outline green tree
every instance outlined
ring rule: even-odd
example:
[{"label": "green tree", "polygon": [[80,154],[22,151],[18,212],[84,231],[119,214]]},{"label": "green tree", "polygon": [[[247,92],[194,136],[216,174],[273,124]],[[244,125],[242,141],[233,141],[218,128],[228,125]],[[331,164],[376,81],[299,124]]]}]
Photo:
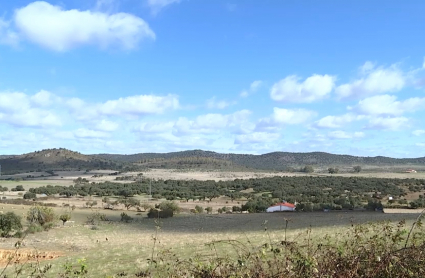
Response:
[{"label": "green tree", "polygon": [[62,214],[64,215],[60,215],[59,219],[63,222],[63,225],[68,221],[71,219],[71,215],[69,214]]},{"label": "green tree", "polygon": [[30,224],[38,224],[41,226],[45,226],[53,222],[55,218],[55,215],[53,209],[49,207],[36,205],[36,206],[31,207],[27,214],[27,219]]},{"label": "green tree", "polygon": [[357,173],[361,172],[362,169],[361,166],[354,166],[353,169],[355,173]]},{"label": "green tree", "polygon": [[36,194],[31,192],[27,192],[23,195],[23,199],[34,199],[36,198]]},{"label": "green tree", "polygon": [[127,210],[128,210],[132,207],[140,206],[140,201],[134,198],[120,198],[118,201],[119,203],[124,205]]},{"label": "green tree", "polygon": [[208,207],[204,209],[207,211],[207,214],[211,214],[212,212],[212,207]]},{"label": "green tree", "polygon": [[0,236],[3,237],[7,237],[11,235],[11,232],[15,232],[15,234],[21,231],[22,229],[21,219],[19,216],[12,212],[8,212],[8,213],[0,215]]},{"label": "green tree", "polygon": [[170,210],[174,212],[172,213],[179,213],[181,209],[180,208],[177,203],[176,203],[172,201],[165,201],[159,204],[159,209],[164,210]]},{"label": "green tree", "polygon": [[86,206],[92,208],[92,207],[97,205],[97,201],[87,201],[86,204]]},{"label": "green tree", "polygon": [[308,173],[312,173],[314,172],[314,168],[310,165],[307,165],[302,168],[302,172]]},{"label": "green tree", "polygon": [[121,221],[124,222],[128,223],[129,222],[133,220],[133,218],[129,216],[129,215],[124,212],[122,212],[121,215]]},{"label": "green tree", "polygon": [[204,209],[202,209],[204,208],[198,205],[195,206],[195,211],[198,213],[202,213]]},{"label": "green tree", "polygon": [[331,174],[335,174],[339,172],[339,169],[338,168],[334,168],[330,167],[332,168],[328,168],[328,172]]}]

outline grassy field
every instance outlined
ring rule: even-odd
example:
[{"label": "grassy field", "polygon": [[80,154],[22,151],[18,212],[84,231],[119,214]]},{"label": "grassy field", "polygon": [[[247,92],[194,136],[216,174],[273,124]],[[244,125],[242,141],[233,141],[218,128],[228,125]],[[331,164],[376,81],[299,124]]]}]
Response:
[{"label": "grassy field", "polygon": [[[276,242],[284,239],[286,218],[288,220],[287,239],[291,241],[305,241],[307,231],[311,229],[312,238],[321,238],[326,235],[343,236],[345,232],[353,224],[381,221],[386,220],[396,222],[404,219],[411,223],[416,218],[418,214],[390,214],[375,212],[357,212],[277,213],[205,215],[207,214],[189,215],[182,214],[172,218],[159,220],[148,219],[144,213],[139,215],[134,211],[128,211],[129,215],[135,219],[132,223],[124,223],[119,221],[121,211],[102,210],[97,212],[105,214],[110,221],[102,222],[95,226],[85,224],[88,216],[97,211],[89,209],[77,209],[72,212],[72,223],[68,223],[64,226],[60,223],[53,229],[47,232],[28,235],[24,240],[25,248],[49,251],[61,252],[65,256],[49,261],[54,266],[50,273],[60,273],[63,269],[63,265],[67,262],[75,262],[79,259],[86,259],[89,271],[89,277],[103,277],[121,272],[134,273],[147,267],[148,258],[160,256],[172,260],[173,254],[177,254],[181,258],[186,258],[199,256],[205,258],[213,257],[216,253],[233,255],[236,251],[234,245],[228,244],[216,244],[213,249],[208,243],[219,241],[236,241],[243,245],[254,247],[271,241]],[[13,211],[21,215],[25,214],[29,207],[21,206],[3,205],[3,212]],[[0,241],[0,247],[4,249],[12,249],[17,239],[9,238]],[[66,208],[55,208],[55,213],[60,214],[66,212]]]}]

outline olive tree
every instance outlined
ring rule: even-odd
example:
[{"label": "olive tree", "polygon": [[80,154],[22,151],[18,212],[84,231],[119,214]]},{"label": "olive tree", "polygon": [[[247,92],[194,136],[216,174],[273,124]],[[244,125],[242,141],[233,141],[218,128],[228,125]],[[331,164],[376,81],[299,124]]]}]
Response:
[{"label": "olive tree", "polygon": [[27,214],[27,219],[30,224],[38,224],[41,226],[47,226],[52,223],[55,219],[55,215],[53,209],[49,207],[36,205],[36,206],[31,207]]},{"label": "olive tree", "polygon": [[59,219],[63,222],[63,225],[65,225],[65,223],[71,219],[71,215],[69,214],[62,214],[64,215],[60,215]]},{"label": "olive tree", "polygon": [[3,237],[7,237],[11,235],[11,232],[19,233],[22,230],[21,217],[12,212],[8,212],[8,213],[0,215],[0,236]]}]

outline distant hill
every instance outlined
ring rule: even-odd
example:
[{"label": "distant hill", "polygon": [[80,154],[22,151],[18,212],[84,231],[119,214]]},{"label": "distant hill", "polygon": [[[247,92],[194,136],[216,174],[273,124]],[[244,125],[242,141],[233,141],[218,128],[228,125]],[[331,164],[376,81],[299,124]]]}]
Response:
[{"label": "distant hill", "polygon": [[221,161],[223,163],[228,162],[234,167],[239,166],[253,169],[272,170],[286,170],[291,167],[300,167],[306,165],[329,166],[343,166],[366,165],[386,166],[409,165],[425,165],[425,157],[415,158],[404,158],[400,159],[381,156],[371,157],[363,157],[347,155],[339,155],[322,152],[299,153],[283,152],[274,152],[260,155],[238,154],[223,154],[210,151],[194,150],[189,151],[162,153],[142,153],[130,155],[103,154],[95,155],[97,157],[122,162],[140,163],[147,167],[153,165],[164,164],[166,169],[172,162],[180,161],[181,162],[205,158],[211,159],[217,162]]},{"label": "distant hill", "polygon": [[357,165],[401,167],[409,167],[408,165],[425,166],[425,157],[415,158],[404,158],[400,159],[381,156],[373,157],[362,157],[346,155],[339,155],[322,152],[299,153],[283,152],[274,152],[260,155],[240,154],[226,154],[200,150],[193,150],[165,153],[143,153],[128,155],[104,154],[87,155],[61,148],[59,149],[50,149],[19,155],[10,155],[0,156],[0,163],[3,175],[31,171],[86,170],[101,169],[124,170],[137,170],[143,168],[186,169],[209,170],[222,170],[235,171],[252,169],[286,171],[297,169],[306,165],[324,169],[329,166],[344,167],[351,167]]},{"label": "distant hill", "polygon": [[59,149],[48,149],[20,155],[9,155],[0,157],[0,164],[2,168],[2,174],[10,174],[30,171],[71,170],[113,169],[117,170],[122,168],[128,164],[88,155],[84,155],[80,153],[61,148]]}]

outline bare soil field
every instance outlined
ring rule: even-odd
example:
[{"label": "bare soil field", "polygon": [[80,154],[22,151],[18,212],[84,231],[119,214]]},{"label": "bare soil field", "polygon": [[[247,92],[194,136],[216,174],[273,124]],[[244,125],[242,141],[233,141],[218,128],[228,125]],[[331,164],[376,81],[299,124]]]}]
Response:
[{"label": "bare soil field", "polygon": [[[30,184],[36,186],[43,186],[48,184],[55,185],[71,185],[73,180],[79,177],[85,178],[91,182],[97,182],[114,181],[116,177],[135,176],[141,172],[145,178],[169,180],[167,179],[182,180],[209,180],[222,181],[238,179],[242,179],[261,178],[277,176],[327,176],[332,175],[327,173],[314,173],[308,174],[302,173],[254,171],[253,172],[207,171],[184,170],[168,169],[152,169],[148,171],[138,172],[129,172],[117,175],[109,176],[108,174],[115,172],[111,170],[81,171],[58,171],[54,173],[58,176],[49,176],[49,174],[44,172],[32,172],[6,176],[1,176],[0,185],[5,186],[16,183],[13,181],[6,181],[7,178],[23,178],[24,180],[16,181],[22,185]],[[425,172],[409,173],[404,173],[398,170],[393,172],[369,172],[365,171],[358,173],[347,173],[331,174],[335,176],[349,177],[353,176],[360,177],[389,178],[398,178],[402,179],[407,178],[425,179]],[[34,176],[35,178],[26,179],[28,175]],[[115,181],[118,182],[124,183],[132,181]],[[93,177],[96,175],[103,175],[100,177]]]},{"label": "bare soil field", "polygon": [[423,212],[425,210],[423,209],[401,209],[385,208],[384,211],[385,213],[392,214],[398,214],[396,213],[405,214],[410,214],[408,213],[415,214],[419,214]]},{"label": "bare soil field", "polygon": [[[55,259],[64,255],[62,252],[54,251],[56,252],[43,251],[41,252],[35,249],[24,249],[10,250],[0,249],[0,267],[4,267],[8,264],[14,264],[18,263],[23,264],[25,263],[38,261],[38,262]],[[13,258],[13,260],[9,259]]]}]

